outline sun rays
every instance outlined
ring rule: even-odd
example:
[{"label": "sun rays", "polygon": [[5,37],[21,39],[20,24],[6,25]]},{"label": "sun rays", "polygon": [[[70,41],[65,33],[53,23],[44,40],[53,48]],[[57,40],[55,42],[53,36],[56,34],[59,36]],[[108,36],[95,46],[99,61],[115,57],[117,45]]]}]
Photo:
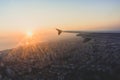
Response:
[{"label": "sun rays", "polygon": [[[26,31],[26,33],[25,31],[22,39],[21,37],[21,39],[14,49],[13,49],[10,51],[8,57],[9,55],[9,58],[14,60],[14,57],[17,56],[18,56],[22,59],[28,59],[28,57],[35,57],[36,55],[36,59],[38,55],[39,57],[38,58],[43,58],[41,57],[43,54],[41,53],[44,53],[44,51],[40,48],[44,46],[42,45],[44,41],[44,38],[43,40],[42,35],[34,31]],[[41,54],[36,54],[38,53],[40,52]],[[35,54],[32,53],[37,53]]]}]

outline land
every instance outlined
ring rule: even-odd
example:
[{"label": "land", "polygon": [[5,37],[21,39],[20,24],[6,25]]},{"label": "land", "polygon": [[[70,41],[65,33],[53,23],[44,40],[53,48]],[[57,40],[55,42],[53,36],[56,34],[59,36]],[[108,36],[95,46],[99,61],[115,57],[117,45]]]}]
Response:
[{"label": "land", "polygon": [[20,46],[16,48],[8,50],[1,51],[0,58],[0,80],[120,80],[120,37],[118,37],[110,35],[110,36],[102,38],[97,38],[93,39],[88,42],[84,43],[81,38],[74,38],[62,40],[53,41],[44,43],[39,43],[34,45],[24,46]]}]

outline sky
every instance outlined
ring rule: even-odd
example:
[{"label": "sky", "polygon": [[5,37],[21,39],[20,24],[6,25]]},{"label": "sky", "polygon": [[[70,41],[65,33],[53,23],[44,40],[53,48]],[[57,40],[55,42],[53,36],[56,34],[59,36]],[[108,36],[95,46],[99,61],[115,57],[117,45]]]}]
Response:
[{"label": "sky", "polygon": [[4,41],[6,40],[7,40],[12,44],[11,42],[16,42],[13,40],[8,40],[12,37],[21,37],[25,32],[29,30],[34,31],[41,31],[44,29],[55,29],[56,27],[59,28],[71,30],[108,30],[119,31],[120,29],[120,0],[0,0],[0,44],[4,45],[4,42],[5,42],[7,46],[7,42]]}]

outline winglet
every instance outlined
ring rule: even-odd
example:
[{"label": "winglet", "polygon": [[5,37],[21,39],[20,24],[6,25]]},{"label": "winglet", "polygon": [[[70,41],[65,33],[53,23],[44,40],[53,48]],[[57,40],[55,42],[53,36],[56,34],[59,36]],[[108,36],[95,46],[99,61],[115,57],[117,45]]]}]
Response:
[{"label": "winglet", "polygon": [[62,30],[56,28],[57,32],[58,30],[58,34],[59,36],[62,32]]}]

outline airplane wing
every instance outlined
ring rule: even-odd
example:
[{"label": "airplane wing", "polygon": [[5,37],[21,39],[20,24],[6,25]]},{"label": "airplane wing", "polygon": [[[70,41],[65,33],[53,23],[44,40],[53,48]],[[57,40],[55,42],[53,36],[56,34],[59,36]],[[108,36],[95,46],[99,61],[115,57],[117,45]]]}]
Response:
[{"label": "airplane wing", "polygon": [[85,33],[81,31],[64,31],[57,28],[55,29],[58,31],[58,35],[59,35],[63,32],[64,33]]},{"label": "airplane wing", "polygon": [[82,36],[80,37],[84,38],[83,42],[87,42],[91,40],[91,39],[98,38],[107,38],[113,36],[118,38],[119,37],[120,39],[120,33],[106,32],[91,32],[77,31],[67,31],[63,30],[65,31],[59,29],[55,29],[58,31],[58,35],[60,35],[62,33],[76,33],[76,36]]}]

